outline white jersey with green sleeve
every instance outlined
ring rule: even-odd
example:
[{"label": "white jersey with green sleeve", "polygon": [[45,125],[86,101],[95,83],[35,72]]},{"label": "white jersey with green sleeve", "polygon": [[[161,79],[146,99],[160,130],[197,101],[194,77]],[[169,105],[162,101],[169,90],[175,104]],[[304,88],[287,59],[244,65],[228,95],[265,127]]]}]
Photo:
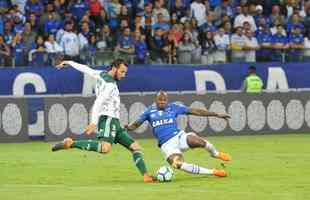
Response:
[{"label": "white jersey with green sleeve", "polygon": [[118,87],[116,82],[111,75],[100,70],[95,70],[85,65],[80,64],[73,61],[68,61],[67,64],[80,71],[96,79],[96,85],[95,89],[96,97],[92,110],[91,123],[98,124],[99,116],[105,115],[110,117],[120,119],[120,99]]}]

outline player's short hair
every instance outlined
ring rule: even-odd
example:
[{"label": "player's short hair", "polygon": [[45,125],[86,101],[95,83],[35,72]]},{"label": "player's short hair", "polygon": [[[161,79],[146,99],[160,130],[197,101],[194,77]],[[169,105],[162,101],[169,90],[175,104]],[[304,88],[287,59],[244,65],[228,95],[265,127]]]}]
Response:
[{"label": "player's short hair", "polygon": [[121,59],[117,59],[112,62],[110,67],[113,68],[113,67],[118,68],[119,68],[121,64],[123,64],[128,67],[128,64],[125,60]]},{"label": "player's short hair", "polygon": [[167,92],[163,90],[161,90],[157,92],[156,97],[157,97],[162,94],[166,94],[164,95],[168,96]]}]

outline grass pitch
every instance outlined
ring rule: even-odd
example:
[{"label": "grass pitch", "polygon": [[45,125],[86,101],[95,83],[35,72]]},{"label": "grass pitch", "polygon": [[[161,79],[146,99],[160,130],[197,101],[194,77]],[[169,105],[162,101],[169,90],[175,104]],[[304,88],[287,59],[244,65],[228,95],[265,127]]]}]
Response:
[{"label": "grass pitch", "polygon": [[[223,178],[192,175],[177,171],[174,179],[171,183],[144,184],[134,165],[130,154],[119,145],[115,145],[111,153],[107,155],[102,155],[92,152],[86,152],[75,150],[56,152],[50,152],[50,143],[36,142],[21,144],[0,144],[0,200],[98,200],[116,200],[121,199],[128,200],[171,199],[198,200],[202,199],[215,200],[310,200],[310,134],[301,134],[299,135],[244,136],[220,137],[212,137],[208,139],[219,148],[231,154],[233,161],[226,165],[226,169],[230,174],[228,178]],[[145,159],[150,171],[154,172],[162,165],[166,164],[154,140],[139,140],[144,149]],[[193,150],[185,153],[186,160],[207,167],[221,167],[219,160],[213,159],[203,150]]]}]

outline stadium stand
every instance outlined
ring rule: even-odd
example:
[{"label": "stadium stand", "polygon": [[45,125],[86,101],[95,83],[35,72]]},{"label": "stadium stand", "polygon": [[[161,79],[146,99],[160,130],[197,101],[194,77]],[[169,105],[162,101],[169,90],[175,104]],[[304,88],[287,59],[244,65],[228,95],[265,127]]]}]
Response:
[{"label": "stadium stand", "polygon": [[132,63],[139,64],[168,63],[178,64],[207,64],[231,62],[262,62],[266,61],[289,62],[309,61],[310,1],[305,0],[194,0],[73,0],[0,0],[0,66],[41,66],[52,65],[63,58],[70,59],[92,65],[102,65],[117,57],[122,57]]}]

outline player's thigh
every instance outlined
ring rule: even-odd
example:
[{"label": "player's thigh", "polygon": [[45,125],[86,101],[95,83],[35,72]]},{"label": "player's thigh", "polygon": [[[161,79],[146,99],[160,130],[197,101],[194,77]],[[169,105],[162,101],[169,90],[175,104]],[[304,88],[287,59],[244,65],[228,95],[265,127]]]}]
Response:
[{"label": "player's thigh", "polygon": [[185,133],[187,132],[182,131],[180,136],[179,139],[179,148],[183,151],[185,151],[191,148],[199,147],[204,144],[204,143],[203,139],[193,132]]},{"label": "player's thigh", "polygon": [[182,154],[182,152],[180,148],[179,147],[178,136],[176,136],[172,138],[168,140],[168,141],[161,145],[160,149],[166,160],[172,155],[175,154]]},{"label": "player's thigh", "polygon": [[125,129],[120,129],[117,133],[115,141],[115,143],[119,143],[120,144],[126,148],[131,151],[138,150],[139,146],[137,142],[135,142],[135,141],[128,133]]},{"label": "player's thigh", "polygon": [[99,119],[98,125],[97,138],[98,140],[106,142],[111,144],[112,145],[115,141],[116,134],[117,132],[117,128],[118,124],[116,119],[108,116],[101,116]]}]

